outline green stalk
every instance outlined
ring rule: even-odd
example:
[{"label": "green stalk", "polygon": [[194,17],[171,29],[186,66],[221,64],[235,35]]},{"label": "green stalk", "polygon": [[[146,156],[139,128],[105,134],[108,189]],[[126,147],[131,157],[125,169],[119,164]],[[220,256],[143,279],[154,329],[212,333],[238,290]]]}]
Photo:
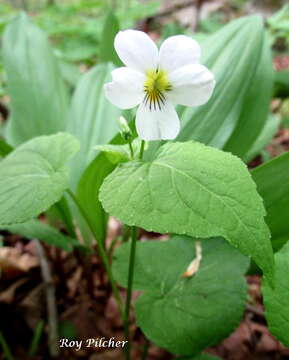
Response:
[{"label": "green stalk", "polygon": [[43,320],[40,320],[37,324],[33,336],[28,353],[28,356],[31,357],[35,356],[36,353],[39,346],[40,341],[43,331],[44,326],[45,324]]},{"label": "green stalk", "polygon": [[98,241],[97,235],[94,230],[94,228],[85,210],[80,203],[75,195],[72,191],[68,189],[67,192],[70,196],[78,208],[94,237],[97,242],[99,254],[102,262],[108,275],[109,280],[111,285],[113,294],[117,303],[118,307],[120,313],[122,318],[124,318],[124,316],[122,308],[122,302],[119,293],[118,289],[114,280],[113,276],[109,262],[109,260],[105,251],[103,245],[100,241]]},{"label": "green stalk", "polygon": [[131,160],[135,159],[134,158],[134,152],[131,139],[129,140],[128,141],[129,148],[130,150]]},{"label": "green stalk", "polygon": [[13,357],[10,349],[1,331],[0,332],[0,344],[2,348],[4,356],[5,359],[8,360],[14,360],[14,358]]},{"label": "green stalk", "polygon": [[70,237],[77,239],[77,235],[74,229],[73,223],[70,220],[65,211],[61,202],[63,199],[61,200],[55,204],[55,206],[61,217],[63,221],[67,231]]},{"label": "green stalk", "polygon": [[128,360],[130,360],[130,351],[131,347],[130,344],[129,323],[129,319],[131,302],[132,292],[132,288],[134,273],[134,266],[135,260],[136,246],[137,236],[136,234],[137,232],[135,227],[131,227],[131,244],[129,262],[128,277],[127,294],[125,307],[124,320],[125,339],[127,342],[125,350],[126,358]]},{"label": "green stalk", "polygon": [[139,156],[139,159],[142,160],[144,151],[145,143],[144,139],[143,141],[142,139],[141,144]]},{"label": "green stalk", "polygon": [[143,351],[142,355],[141,360],[146,360],[148,355],[148,352],[150,344],[148,340],[146,338],[146,341],[143,348]]},{"label": "green stalk", "polygon": [[[136,227],[131,227],[131,244],[129,262],[128,275],[127,294],[125,307],[124,318],[124,323],[125,339],[127,343],[125,348],[126,360],[130,360],[130,352],[131,348],[130,344],[129,321],[132,293],[132,289],[134,273],[134,269],[136,249],[137,235],[137,231]],[[139,157],[139,160],[142,160],[145,146],[145,142],[143,139],[141,142]]]}]

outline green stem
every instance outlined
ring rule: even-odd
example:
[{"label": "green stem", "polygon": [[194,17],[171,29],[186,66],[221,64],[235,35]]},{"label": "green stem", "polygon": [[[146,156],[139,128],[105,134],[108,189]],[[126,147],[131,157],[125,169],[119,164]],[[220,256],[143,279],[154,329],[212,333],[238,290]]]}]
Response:
[{"label": "green stem", "polygon": [[130,151],[131,158],[133,161],[134,157],[134,152],[132,144],[132,141],[130,140],[128,140],[128,143]]},{"label": "green stem", "polygon": [[124,224],[123,225],[122,234],[122,238],[121,240],[123,243],[128,241],[130,237],[130,227],[128,225]]},{"label": "green stem", "polygon": [[144,139],[143,141],[142,139],[141,144],[139,156],[139,159],[142,160],[144,151],[145,143]]},{"label": "green stem", "polygon": [[77,239],[77,235],[74,229],[73,223],[70,220],[62,206],[61,202],[60,201],[56,203],[55,206],[59,213],[66,227],[66,229],[69,235],[73,238]]},{"label": "green stem", "polygon": [[12,355],[11,351],[1,331],[0,332],[0,344],[2,348],[4,356],[6,359],[7,360],[14,360],[13,356]]},{"label": "green stem", "polygon": [[128,278],[127,293],[125,308],[124,316],[124,320],[125,340],[127,341],[125,351],[127,360],[130,360],[130,347],[131,349],[130,343],[129,322],[130,309],[131,305],[132,291],[132,287],[134,274],[134,270],[135,256],[136,250],[137,232],[135,227],[131,227],[131,244],[129,260]]},{"label": "green stem", "polygon": [[146,360],[148,355],[148,352],[150,344],[148,340],[146,339],[145,338],[145,343],[143,349],[143,351],[142,355],[141,360]]},{"label": "green stem", "polygon": [[39,346],[41,337],[43,333],[43,329],[45,324],[43,320],[41,319],[37,324],[34,332],[30,346],[28,353],[28,357],[34,357],[36,353]]},{"label": "green stem", "polygon": [[88,215],[75,195],[72,191],[68,189],[67,192],[70,196],[78,208],[94,237],[97,242],[99,254],[106,271],[108,275],[109,280],[111,284],[113,294],[117,303],[122,318],[124,318],[124,316],[122,308],[122,302],[119,293],[118,289],[114,280],[109,262],[109,260],[105,251],[103,245],[100,241],[96,240],[98,239],[93,226]]}]

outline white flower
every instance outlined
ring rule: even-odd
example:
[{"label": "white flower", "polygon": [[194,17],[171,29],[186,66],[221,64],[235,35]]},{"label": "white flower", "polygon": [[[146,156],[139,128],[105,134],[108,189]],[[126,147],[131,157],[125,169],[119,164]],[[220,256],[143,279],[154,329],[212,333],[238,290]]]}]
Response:
[{"label": "white flower", "polygon": [[105,92],[108,99],[116,106],[122,109],[129,109],[139,105],[136,116],[136,127],[139,137],[145,140],[173,139],[178,135],[180,128],[180,122],[173,105],[179,104],[187,106],[198,106],[207,102],[211,96],[214,88],[215,82],[213,74],[204,66],[200,64],[200,48],[198,43],[189,37],[182,35],[173,36],[164,41],[159,50],[153,41],[144,32],[133,30],[120,31],[116,36],[114,44],[117,54],[126,66],[113,70],[112,75],[113,81],[105,85]]}]

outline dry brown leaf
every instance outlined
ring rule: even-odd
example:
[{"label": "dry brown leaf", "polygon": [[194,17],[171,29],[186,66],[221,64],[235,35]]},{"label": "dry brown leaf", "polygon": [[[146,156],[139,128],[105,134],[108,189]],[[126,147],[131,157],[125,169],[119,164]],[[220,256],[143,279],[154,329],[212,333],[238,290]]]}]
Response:
[{"label": "dry brown leaf", "polygon": [[202,249],[200,241],[196,241],[195,246],[196,252],[196,256],[192,262],[191,262],[186,271],[182,276],[183,277],[188,278],[186,277],[191,277],[198,271],[202,257]]},{"label": "dry brown leaf", "polygon": [[21,278],[18,280],[12,283],[9,287],[4,290],[1,291],[0,296],[0,302],[10,304],[8,303],[12,303],[15,297],[15,293],[17,289],[25,283],[29,281],[29,280],[26,276],[25,278]]},{"label": "dry brown leaf", "polygon": [[8,278],[12,278],[24,272],[28,272],[31,269],[39,265],[38,258],[35,256],[28,253],[23,253],[20,249],[9,247],[0,247],[0,268],[4,276]]}]

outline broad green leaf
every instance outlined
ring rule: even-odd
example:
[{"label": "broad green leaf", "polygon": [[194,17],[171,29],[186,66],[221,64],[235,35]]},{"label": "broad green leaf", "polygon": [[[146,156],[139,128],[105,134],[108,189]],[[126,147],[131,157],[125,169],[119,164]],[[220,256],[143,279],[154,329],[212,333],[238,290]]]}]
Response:
[{"label": "broad green leaf", "polygon": [[134,161],[122,164],[110,175],[105,180],[100,191],[100,199],[105,210],[128,225],[141,227],[149,231],[168,233],[184,234],[196,237],[222,236],[239,249],[246,255],[250,255],[272,281],[273,273],[273,254],[270,239],[270,233],[264,221],[265,212],[262,200],[256,190],[256,186],[251,177],[245,165],[236,157],[232,155],[196,142],[170,143],[162,146],[155,159],[151,162]]},{"label": "broad green leaf", "polygon": [[250,161],[256,156],[261,153],[261,152],[270,142],[274,136],[277,132],[281,121],[280,117],[274,114],[270,114],[261,132],[255,142],[251,148],[244,157],[244,161],[248,162]]},{"label": "broad green leaf", "polygon": [[120,110],[108,102],[105,98],[103,86],[110,78],[110,73],[113,68],[111,64],[102,64],[96,66],[88,72],[84,74],[80,80],[73,97],[68,120],[68,126],[67,131],[79,139],[81,145],[81,149],[71,164],[72,174],[72,187],[75,188],[84,170],[97,154],[94,146],[98,144],[106,144],[118,132],[117,120],[121,113]]},{"label": "broad green leaf", "polygon": [[100,61],[105,62],[111,62],[118,66],[121,66],[122,64],[114,48],[114,40],[116,35],[119,31],[120,29],[118,20],[112,11],[110,11],[107,16],[102,33],[99,51],[99,55]]},{"label": "broad green leaf", "polygon": [[252,173],[253,178],[257,185],[258,192],[262,196],[267,214],[265,220],[271,231],[273,248],[277,250],[289,239],[289,223],[288,219],[289,209],[289,153],[286,153],[254,169]]},{"label": "broad green leaf", "polygon": [[37,137],[20,146],[6,157],[0,163],[0,225],[19,223],[23,223],[37,216],[59,200],[68,186],[69,176],[69,172],[66,163],[79,149],[78,141],[72,136],[66,133],[59,133],[55,135]]},{"label": "broad green leaf", "polygon": [[226,145],[226,149],[241,157],[248,151],[258,136],[266,120],[269,107],[270,91],[272,84],[272,67],[269,46],[264,37],[264,30],[262,19],[256,16],[252,16],[233,21],[211,36],[202,43],[203,61],[216,76],[216,87],[213,95],[209,102],[203,106],[195,108],[185,108],[181,113],[182,129],[178,137],[181,141],[193,139],[215,147],[221,148]]},{"label": "broad green leaf", "polygon": [[[173,353],[184,355],[194,355],[206,348],[217,343],[237,327],[242,316],[246,300],[246,283],[243,275],[247,270],[249,262],[246,258],[222,239],[209,239],[201,241],[202,253],[202,260],[198,271],[194,276],[186,278],[182,276],[195,256],[195,242],[193,238],[182,236],[176,236],[168,241],[149,241],[137,244],[134,277],[134,289],[144,291],[135,304],[137,323],[148,338],[157,345],[164,348]],[[127,287],[129,252],[130,243],[126,243],[117,249],[113,263],[113,270],[115,278],[122,286]]]},{"label": "broad green leaf", "polygon": [[8,140],[13,145],[17,145],[39,135],[49,135],[65,129],[67,106],[67,94],[58,65],[46,36],[39,28],[34,25],[26,15],[22,13],[9,24],[4,34],[3,41],[3,52],[4,68],[7,74],[8,90],[11,100],[11,111],[12,115],[8,125],[7,132]]},{"label": "broad green leaf", "polygon": [[289,265],[289,241],[279,252],[275,254],[275,264],[276,264],[274,289],[271,288],[265,278],[262,290],[264,298],[265,310],[265,314],[271,333],[286,346],[289,347],[289,289],[288,285],[289,279],[288,271]]},{"label": "broad green leaf", "polygon": [[1,225],[1,230],[6,230],[13,233],[23,236],[30,239],[37,239],[46,243],[49,245],[52,245],[70,252],[74,246],[78,244],[77,240],[63,234],[53,227],[46,224],[37,220],[33,219],[29,221],[21,224],[6,225],[6,226]]},{"label": "broad green leaf", "polygon": [[4,139],[0,138],[0,157],[3,157],[9,154],[13,149],[8,143],[6,143]]}]

